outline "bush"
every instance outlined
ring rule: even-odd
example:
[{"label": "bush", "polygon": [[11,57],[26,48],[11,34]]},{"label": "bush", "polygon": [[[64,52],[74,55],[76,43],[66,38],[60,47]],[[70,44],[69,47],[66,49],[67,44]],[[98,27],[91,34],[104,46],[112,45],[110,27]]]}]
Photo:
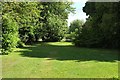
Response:
[{"label": "bush", "polygon": [[7,54],[13,50],[11,49],[16,47],[19,40],[18,35],[18,26],[16,22],[14,20],[9,14],[5,14],[4,16],[3,14],[3,24],[2,29],[3,27],[2,32],[3,30],[2,39],[2,50],[3,48],[2,52],[3,54]]},{"label": "bush", "polygon": [[25,47],[25,45],[22,41],[18,41],[17,47],[18,47],[20,48]]},{"label": "bush", "polygon": [[73,42],[76,46],[85,47],[102,47],[102,42],[103,38],[102,36],[101,38],[102,34],[96,34],[99,32],[96,32],[91,29],[82,29],[82,33],[79,33],[78,36],[77,35],[73,41]]}]

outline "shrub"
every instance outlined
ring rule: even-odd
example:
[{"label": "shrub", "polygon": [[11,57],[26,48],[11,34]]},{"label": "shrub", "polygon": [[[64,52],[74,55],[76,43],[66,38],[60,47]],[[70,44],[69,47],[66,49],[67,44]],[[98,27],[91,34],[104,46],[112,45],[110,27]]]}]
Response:
[{"label": "shrub", "polygon": [[18,47],[20,48],[25,47],[25,45],[22,41],[18,41],[17,47]]},{"label": "shrub", "polygon": [[18,26],[14,19],[12,18],[13,17],[8,14],[4,14],[6,15],[3,15],[3,24],[2,29],[3,27],[2,32],[3,32],[2,37],[2,50],[3,48],[2,52],[3,54],[7,54],[13,50],[11,49],[16,47],[19,40],[18,35]]}]

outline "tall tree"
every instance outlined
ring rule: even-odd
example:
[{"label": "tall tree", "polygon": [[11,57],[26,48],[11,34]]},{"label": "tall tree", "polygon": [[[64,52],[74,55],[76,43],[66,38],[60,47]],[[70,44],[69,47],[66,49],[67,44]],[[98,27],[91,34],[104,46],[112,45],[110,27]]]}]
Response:
[{"label": "tall tree", "polygon": [[67,27],[67,24],[68,14],[74,10],[71,6],[72,3],[65,2],[67,3],[59,2],[55,2],[51,3],[42,3],[43,7],[41,15],[43,18],[44,19],[41,19],[43,23],[43,38],[42,36],[43,41],[60,41],[64,35],[66,31]]},{"label": "tall tree", "polygon": [[119,27],[119,21],[118,16],[119,16],[118,12],[119,7],[119,3],[115,2],[117,3],[109,2],[105,3],[101,2],[102,3],[98,2],[86,2],[85,7],[83,7],[83,11],[88,15],[89,15],[89,17],[83,27],[82,32],[82,33],[78,35],[80,36],[76,38],[77,42],[75,44],[79,46],[95,47],[99,47],[114,48],[118,48],[119,46],[119,42],[120,36],[117,35],[119,34],[118,30],[120,30]]}]

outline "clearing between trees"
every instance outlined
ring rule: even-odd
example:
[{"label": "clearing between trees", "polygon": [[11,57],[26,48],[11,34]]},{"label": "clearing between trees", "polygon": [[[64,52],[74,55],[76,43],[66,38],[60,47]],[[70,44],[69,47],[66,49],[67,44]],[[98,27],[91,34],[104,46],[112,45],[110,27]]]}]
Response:
[{"label": "clearing between trees", "polygon": [[92,48],[80,48],[76,47],[70,42],[50,42],[46,43],[40,43],[32,45],[27,46],[23,48],[15,48],[13,52],[7,55],[2,55],[2,61],[3,65],[2,70],[2,74],[3,78],[118,78],[118,52],[115,50],[100,49]]}]

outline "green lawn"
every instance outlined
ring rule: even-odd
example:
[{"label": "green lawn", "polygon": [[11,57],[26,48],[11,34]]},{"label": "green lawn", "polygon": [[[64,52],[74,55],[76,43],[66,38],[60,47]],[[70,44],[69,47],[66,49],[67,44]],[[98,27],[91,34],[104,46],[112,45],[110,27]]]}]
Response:
[{"label": "green lawn", "polygon": [[115,50],[98,49],[82,48],[75,47],[69,42],[51,42],[47,43],[41,43],[30,46],[26,46],[25,48],[18,48],[14,50],[16,51],[8,55],[3,55],[2,58],[2,63],[3,65],[2,70],[2,74],[3,78],[113,78],[113,77],[117,78],[118,76],[118,52]]}]

